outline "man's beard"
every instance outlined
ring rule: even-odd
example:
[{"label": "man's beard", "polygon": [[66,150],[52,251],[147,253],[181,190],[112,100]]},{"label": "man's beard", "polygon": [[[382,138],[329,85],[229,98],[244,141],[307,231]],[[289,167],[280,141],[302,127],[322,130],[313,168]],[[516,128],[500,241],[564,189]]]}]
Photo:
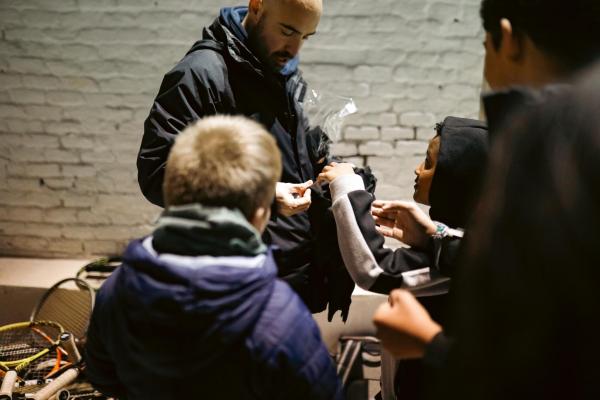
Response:
[{"label": "man's beard", "polygon": [[265,44],[266,42],[264,38],[264,27],[266,14],[263,14],[255,26],[248,30],[248,45],[250,49],[254,54],[270,71],[279,72],[283,69],[284,65],[280,65],[275,61],[279,58],[286,58],[289,60],[293,58],[291,54],[285,51],[281,51],[270,53]]}]

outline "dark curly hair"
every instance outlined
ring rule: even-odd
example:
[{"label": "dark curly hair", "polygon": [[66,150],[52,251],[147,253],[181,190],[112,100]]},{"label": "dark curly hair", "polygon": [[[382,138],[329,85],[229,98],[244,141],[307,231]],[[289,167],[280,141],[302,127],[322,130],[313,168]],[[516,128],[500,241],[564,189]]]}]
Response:
[{"label": "dark curly hair", "polygon": [[484,29],[491,34],[494,45],[498,47],[501,42],[500,19],[507,18],[512,24],[515,34],[520,35],[526,35],[544,52],[555,59],[558,65],[568,72],[574,72],[590,64],[600,57],[600,1],[593,0],[482,0],[480,13],[482,18]]}]

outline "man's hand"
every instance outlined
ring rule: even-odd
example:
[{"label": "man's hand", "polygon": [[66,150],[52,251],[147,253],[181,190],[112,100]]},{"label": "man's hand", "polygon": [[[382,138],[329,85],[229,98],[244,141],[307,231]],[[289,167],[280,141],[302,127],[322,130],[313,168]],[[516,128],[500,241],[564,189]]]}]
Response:
[{"label": "man's hand", "polygon": [[317,183],[324,183],[322,182],[330,183],[338,177],[344,175],[351,175],[355,174],[354,169],[354,165],[349,163],[339,163],[333,162],[328,165],[324,167],[322,171],[319,175],[317,179]]},{"label": "man's hand", "polygon": [[291,216],[307,210],[310,206],[311,202],[311,191],[309,188],[314,182],[311,180],[300,184],[295,184],[278,182],[276,185],[276,201],[279,214],[286,216]]},{"label": "man's hand", "polygon": [[416,203],[408,201],[373,201],[371,212],[378,226],[377,229],[382,235],[394,238],[412,247],[423,248],[427,247],[428,238],[436,232],[436,226],[430,218],[418,207]]},{"label": "man's hand", "polygon": [[423,357],[426,347],[431,341],[442,329],[437,323],[433,321],[425,309],[412,294],[404,290],[397,289],[391,292],[387,303],[380,305],[374,314],[373,321],[377,328],[377,335],[381,340],[383,346],[397,358],[419,358]]}]

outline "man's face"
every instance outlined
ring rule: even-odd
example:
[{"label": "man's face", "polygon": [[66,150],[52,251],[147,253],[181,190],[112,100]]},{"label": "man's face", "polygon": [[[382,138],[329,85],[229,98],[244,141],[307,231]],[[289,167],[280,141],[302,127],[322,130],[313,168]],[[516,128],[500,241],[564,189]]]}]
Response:
[{"label": "man's face", "polygon": [[305,40],[315,33],[321,14],[320,2],[313,0],[272,0],[265,2],[258,16],[258,20],[255,25],[248,28],[250,46],[260,60],[273,70],[280,71],[284,65],[298,54]]}]

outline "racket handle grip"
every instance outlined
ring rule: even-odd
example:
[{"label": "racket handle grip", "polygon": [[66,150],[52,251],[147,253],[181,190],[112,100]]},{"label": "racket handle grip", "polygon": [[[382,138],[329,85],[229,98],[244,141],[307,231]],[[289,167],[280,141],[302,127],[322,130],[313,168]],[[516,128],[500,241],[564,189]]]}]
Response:
[{"label": "racket handle grip", "polygon": [[0,388],[0,400],[7,400],[12,399],[12,395],[13,389],[17,379],[17,373],[13,370],[8,370],[4,376],[2,384]]},{"label": "racket handle grip", "polygon": [[80,362],[82,358],[77,348],[75,341],[74,335],[68,332],[64,332],[60,337],[60,345],[67,351],[70,363],[76,364]]},{"label": "racket handle grip", "polygon": [[34,395],[33,400],[47,400],[54,394],[61,389],[68,385],[76,379],[79,374],[79,369],[75,367],[67,370],[63,373],[57,378],[44,387]]}]

